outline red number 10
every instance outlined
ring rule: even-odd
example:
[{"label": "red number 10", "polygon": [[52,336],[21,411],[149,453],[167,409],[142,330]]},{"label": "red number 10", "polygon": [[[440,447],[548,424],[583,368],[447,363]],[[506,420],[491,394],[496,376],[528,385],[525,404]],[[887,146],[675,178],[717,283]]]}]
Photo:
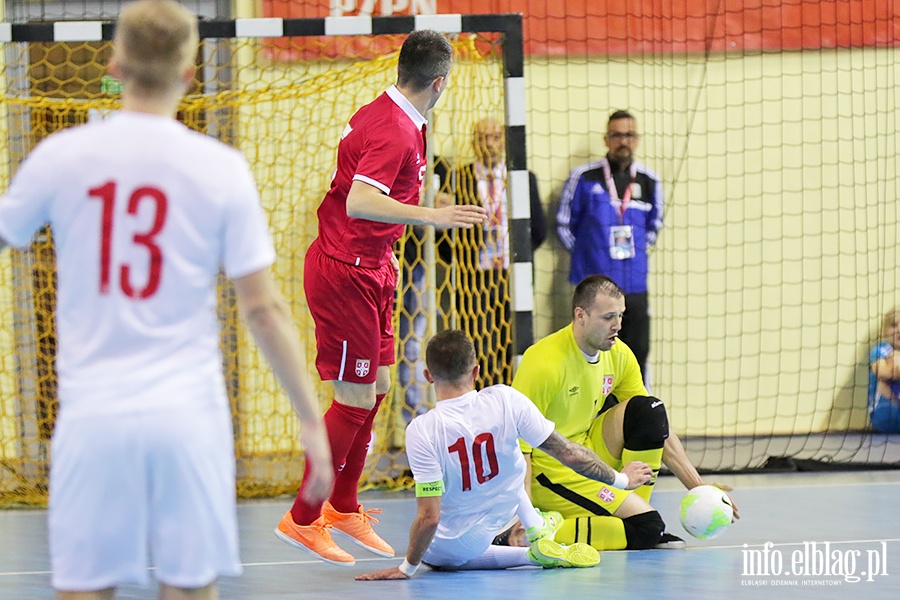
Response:
[{"label": "red number 10", "polygon": [[[474,458],[476,478],[479,484],[483,484],[497,475],[499,471],[493,436],[489,431],[475,437],[472,446],[472,454]],[[461,469],[463,491],[470,491],[472,486],[471,481],[469,457],[464,438],[460,437],[447,449],[451,452],[455,452],[459,454]],[[483,453],[483,449],[487,457],[489,470],[485,473]]]},{"label": "red number 10", "polygon": [[[125,295],[131,298],[145,299],[155,294],[160,286],[163,259],[162,252],[155,239],[165,225],[167,213],[167,199],[164,193],[157,188],[146,186],[134,190],[128,200],[127,213],[132,216],[137,214],[139,205],[145,200],[153,201],[154,219],[152,227],[146,232],[133,234],[132,242],[147,249],[149,264],[147,283],[142,288],[136,289],[131,278],[131,266],[127,264],[120,265],[120,286]],[[100,244],[100,294],[107,295],[109,291],[112,268],[112,244],[116,183],[111,181],[88,191],[90,197],[99,199],[102,203],[101,237]]]}]

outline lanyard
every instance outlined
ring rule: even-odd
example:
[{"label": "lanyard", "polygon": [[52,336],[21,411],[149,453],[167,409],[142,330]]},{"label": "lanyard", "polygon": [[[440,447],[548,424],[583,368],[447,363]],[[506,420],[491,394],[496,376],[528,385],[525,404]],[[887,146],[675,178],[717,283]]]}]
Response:
[{"label": "lanyard", "polygon": [[[632,197],[632,186],[636,179],[637,169],[636,165],[633,161],[630,170],[630,179],[620,203],[620,208],[619,217],[620,223],[624,221],[624,216],[626,208]],[[612,201],[619,201],[618,192],[612,174],[612,169],[607,159],[602,165],[607,185],[607,191]]]},{"label": "lanyard", "polygon": [[484,207],[489,213],[489,222],[485,224],[485,228],[495,229],[504,225],[506,209],[505,203],[506,199],[506,165],[502,162],[490,169],[480,162],[475,162],[474,167],[478,189]]}]

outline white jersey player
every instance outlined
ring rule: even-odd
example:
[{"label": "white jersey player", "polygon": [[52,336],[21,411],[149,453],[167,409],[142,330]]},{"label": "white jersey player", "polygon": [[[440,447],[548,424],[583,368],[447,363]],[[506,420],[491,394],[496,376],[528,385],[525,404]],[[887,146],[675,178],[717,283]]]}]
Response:
[{"label": "white jersey player", "polygon": [[526,466],[522,453],[516,451],[519,437],[542,444],[554,430],[554,424],[542,416],[521,393],[508,386],[498,384],[479,391],[472,390],[458,397],[439,402],[434,409],[412,421],[407,429],[407,455],[417,486],[436,487],[438,481],[443,488],[441,503],[441,518],[433,540],[424,557],[425,563],[444,567],[459,566],[469,559],[480,555],[523,504],[536,516],[522,484]]},{"label": "white jersey player", "polygon": [[[528,398],[505,384],[474,391],[479,371],[473,344],[460,330],[448,330],[433,336],[426,349],[426,378],[434,384],[438,403],[434,410],[413,420],[407,428],[407,453],[416,484],[418,512],[412,526],[406,560],[398,567],[364,575],[356,579],[403,579],[412,575],[421,562],[441,569],[499,569],[530,565],[546,567],[589,567],[599,563],[599,554],[585,543],[562,546],[553,541],[554,526],[535,510],[524,490],[525,462],[518,445],[519,436],[542,449],[580,473],[615,486],[632,489],[650,480],[650,466],[637,462],[627,464],[619,474],[584,447],[570,442],[555,431],[553,423],[543,417]],[[491,546],[492,539],[517,514],[529,535],[530,547]]]},{"label": "white jersey player", "polygon": [[303,423],[304,440],[319,479],[309,494],[321,503],[331,486],[331,462],[321,420],[304,378],[299,338],[269,273],[275,255],[250,169],[240,153],[173,120],[176,108],[193,77],[198,38],[196,16],[169,0],[143,0],[125,6],[118,23],[110,71],[123,81],[123,110],[104,121],[54,135],[40,144],[22,164],[0,204],[0,235],[4,244],[26,247],[37,229],[50,223],[58,259],[57,329],[60,412],[53,438],[49,522],[54,587],[67,598],[111,598],[117,585],[148,580],[148,553],[154,560],[161,598],[178,597],[188,589],[192,598],[215,598],[218,575],[239,575],[232,426],[221,366],[216,285],[220,267],[232,280],[252,332],[287,390]]}]

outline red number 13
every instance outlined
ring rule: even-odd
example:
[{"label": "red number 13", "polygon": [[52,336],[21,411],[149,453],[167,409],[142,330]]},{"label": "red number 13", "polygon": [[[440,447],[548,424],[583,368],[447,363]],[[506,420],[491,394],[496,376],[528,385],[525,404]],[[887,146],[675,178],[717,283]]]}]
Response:
[{"label": "red number 13", "polygon": [[[154,295],[160,286],[163,257],[162,252],[155,239],[165,225],[167,213],[167,199],[164,193],[157,188],[146,186],[135,189],[128,199],[127,214],[133,216],[137,214],[140,204],[147,200],[152,202],[154,213],[153,225],[147,232],[133,234],[132,240],[135,245],[143,246],[147,250],[149,263],[147,282],[142,288],[136,288],[132,281],[130,264],[120,264],[120,286],[125,295],[131,298],[145,299]],[[109,292],[112,267],[112,244],[116,183],[111,181],[88,191],[90,197],[99,199],[102,203],[101,237],[100,244],[100,293],[106,296]]]}]

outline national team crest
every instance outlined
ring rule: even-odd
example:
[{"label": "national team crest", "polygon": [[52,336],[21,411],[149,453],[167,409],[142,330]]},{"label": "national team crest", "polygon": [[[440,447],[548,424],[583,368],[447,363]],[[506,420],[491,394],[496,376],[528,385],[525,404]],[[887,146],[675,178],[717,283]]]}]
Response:
[{"label": "national team crest", "polygon": [[606,395],[610,394],[613,388],[613,375],[606,375],[603,377],[602,390],[602,394]]},{"label": "national team crest", "polygon": [[599,499],[603,500],[605,502],[611,502],[615,499],[615,495],[609,488],[603,487],[598,494]]},{"label": "national team crest", "polygon": [[358,377],[364,377],[369,373],[370,369],[370,360],[366,359],[358,359],[356,363],[355,372]]}]

